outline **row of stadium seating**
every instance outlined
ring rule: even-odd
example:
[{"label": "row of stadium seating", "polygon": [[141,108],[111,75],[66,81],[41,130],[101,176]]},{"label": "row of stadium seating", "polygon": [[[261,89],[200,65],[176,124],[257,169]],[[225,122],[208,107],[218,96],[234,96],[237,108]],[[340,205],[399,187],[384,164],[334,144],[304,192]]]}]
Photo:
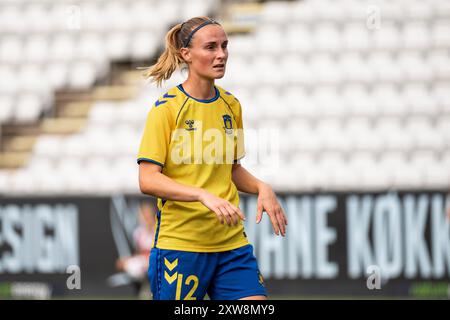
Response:
[{"label": "row of stadium seating", "polygon": [[[84,26],[101,30],[116,28],[124,29],[136,27],[158,27],[163,19],[181,16],[183,20],[196,15],[200,12],[207,12],[211,7],[211,1],[193,0],[188,2],[180,0],[168,0],[164,1],[150,0],[133,1],[121,0],[108,1],[102,0],[53,1],[49,0],[2,0],[0,3],[2,15],[0,15],[1,28],[15,32],[59,30],[66,27],[70,16],[76,19],[79,14]],[[304,24],[329,22],[344,23],[354,20],[359,21],[368,19],[372,15],[378,15],[385,21],[391,22],[416,21],[429,21],[433,19],[450,17],[450,6],[447,1],[435,0],[424,1],[416,0],[405,0],[392,2],[388,0],[328,0],[326,1],[308,1],[304,3],[297,1],[276,1],[270,2],[264,6],[260,16],[260,21],[264,24],[288,25],[292,22],[300,22]]]},{"label": "row of stadium seating", "polygon": [[[316,157],[302,152],[295,154],[286,161],[272,155],[264,161],[258,161],[258,155],[250,152],[242,161],[243,165],[253,173],[272,184],[279,191],[305,191],[318,189],[327,190],[357,190],[368,190],[392,188],[420,189],[448,187],[450,180],[450,154],[447,150],[440,158],[428,153],[418,153],[409,160],[400,153],[385,153],[378,158],[366,153],[352,153],[348,159],[339,154],[327,153]],[[121,192],[138,193],[137,166],[134,157],[90,157],[83,160],[72,158],[53,160],[38,156],[29,167],[17,170],[14,174],[0,170],[0,188],[13,195],[44,194],[108,194]]]},{"label": "row of stadium seating", "polygon": [[420,21],[429,21],[433,19],[440,18],[450,17],[450,5],[447,1],[435,0],[424,1],[416,0],[398,0],[394,1],[386,0],[326,0],[324,1],[275,1],[267,2],[264,6],[261,15],[261,20],[263,24],[276,24],[288,25],[292,22],[298,21],[304,23],[319,23],[332,22],[343,23],[354,20],[359,21],[368,19],[372,15],[379,15],[383,21],[390,21],[399,22],[419,20]]},{"label": "row of stadium seating", "polygon": [[[393,117],[420,116],[432,118],[450,113],[450,101],[447,96],[450,91],[450,81],[448,82],[439,82],[429,88],[424,84],[406,84],[399,90],[393,85],[375,85],[373,90],[367,91],[363,85],[347,85],[341,90],[333,86],[316,87],[310,92],[291,86],[278,90],[271,86],[262,86],[253,90],[223,85],[236,96],[246,108],[245,116],[247,121],[257,122],[269,116],[275,119],[298,117],[310,119],[325,117],[345,118],[350,116],[355,117],[367,117],[376,116]],[[39,91],[39,78],[35,76],[36,86],[32,84],[33,78],[24,78],[28,85],[24,85],[21,94],[0,94],[0,99],[2,107],[0,111],[0,123],[9,121],[24,122],[36,121],[41,113],[50,109],[53,97],[50,91],[44,90]],[[70,74],[55,74],[55,81],[68,82],[77,88],[86,88],[94,83],[94,71],[87,66],[84,70],[82,65],[78,64],[72,69]],[[118,108],[113,105],[109,107],[107,103],[99,103],[99,108],[95,110],[104,121],[113,120],[115,113],[110,113],[108,108]],[[132,115],[136,101],[123,103],[122,112],[125,116],[134,118],[137,122],[141,121],[140,114]],[[150,97],[147,103],[153,98]]]},{"label": "row of stadium seating", "polygon": [[[247,81],[242,84],[247,85],[251,82],[255,82],[255,78],[263,77],[262,81],[276,85],[275,81],[270,82],[268,75],[273,72],[275,79],[284,78],[292,82],[298,82],[307,84],[325,81],[335,83],[342,81],[354,81],[366,83],[379,82],[401,82],[399,80],[424,82],[439,79],[450,80],[450,59],[448,55],[448,50],[431,50],[426,53],[422,53],[415,51],[404,52],[394,55],[384,52],[376,52],[366,55],[351,53],[335,55],[327,54],[318,54],[306,57],[298,53],[294,54],[283,54],[280,59],[274,54],[259,54],[255,57],[247,56],[240,54],[235,54],[236,49],[233,45],[234,38],[230,37],[230,51],[232,55],[227,66],[230,72],[241,70],[239,77]],[[93,63],[101,62],[107,59],[115,60],[113,55],[124,54],[128,55],[130,49],[137,48],[140,52],[144,52],[144,46],[117,50],[113,53],[108,54],[97,46],[86,48],[86,52],[91,52],[91,57],[85,56],[71,49],[65,60],[55,58],[45,62],[33,62],[20,58],[20,48],[7,53],[12,56],[16,52],[19,56],[17,62],[0,63],[0,72],[7,73],[13,83],[20,82],[20,75],[15,75],[15,68],[26,73],[29,69],[37,73],[54,63],[68,68],[75,62],[84,60]],[[46,49],[42,48],[41,56],[45,55]],[[93,55],[92,51],[94,48],[98,49]],[[9,87],[5,87],[1,91],[7,91]],[[149,42],[147,47],[152,47]],[[51,50],[47,54],[51,55]]]},{"label": "row of stadium seating", "polygon": [[53,35],[47,35],[41,34],[24,38],[13,35],[4,35],[0,41],[0,64],[20,65],[27,63],[45,64],[55,62],[71,62],[82,59],[89,60],[94,62],[107,59],[112,60],[118,60],[133,59],[137,60],[146,59],[154,54],[159,44],[158,40],[163,36],[162,31],[157,32],[152,30],[138,30],[128,33],[120,31],[107,33],[81,32],[64,31]]},{"label": "row of stadium seating", "polygon": [[[365,66],[354,61],[341,69],[330,61],[317,59],[309,66],[296,59],[290,67],[286,59],[281,70],[277,66],[266,59],[259,59],[252,65],[241,61],[241,64],[231,62],[227,71],[231,73],[243,72],[241,77],[227,77],[219,83],[231,90],[237,87],[234,92],[244,101],[251,98],[252,102],[246,104],[258,106],[254,116],[265,116],[263,104],[280,104],[285,105],[295,103],[294,112],[303,115],[327,113],[334,115],[345,115],[349,113],[402,115],[412,113],[430,115],[448,111],[449,99],[447,94],[450,90],[450,58],[446,67],[441,67],[445,61],[438,59],[433,68],[422,65],[415,64],[413,59],[402,71],[401,63],[377,67]],[[36,65],[25,65],[20,67],[18,73],[10,66],[0,67],[0,100],[3,108],[0,112],[0,123],[12,120],[19,122],[36,121],[41,113],[52,106],[53,92],[64,87],[75,89],[86,89],[91,87],[97,78],[105,74],[109,65],[80,60],[71,64],[53,63],[41,68]],[[432,77],[437,74],[439,80],[431,82]],[[309,87],[313,92],[307,93],[304,89]],[[364,87],[374,87],[370,92]],[[381,81],[389,78],[391,82]],[[301,83],[303,90],[298,88]],[[298,68],[296,73],[292,68]]]},{"label": "row of stadium seating", "polygon": [[[314,85],[347,83],[352,82],[371,84],[384,83],[425,82],[450,79],[450,63],[449,50],[441,50],[437,51],[430,51],[425,57],[417,52],[405,52],[395,57],[384,52],[373,53],[369,55],[361,55],[356,53],[344,54],[334,57],[328,54],[319,54],[306,58],[298,54],[283,55],[281,59],[277,59],[275,55],[260,55],[254,58],[239,56],[232,56],[227,67],[226,82],[233,85],[252,86],[259,84],[270,84],[276,86],[288,83],[292,83],[304,86]],[[234,53],[233,48],[230,48],[230,54]]]},{"label": "row of stadium seating", "polygon": [[[356,22],[350,22],[340,27],[333,24],[325,24],[309,27],[304,24],[293,24],[285,27],[273,26],[260,27],[256,30],[254,39],[248,41],[247,45],[254,45],[264,52],[282,53],[286,50],[314,54],[318,52],[343,52],[354,51],[367,53],[379,50],[396,52],[404,50],[427,50],[433,48],[449,48],[450,38],[449,34],[450,24],[448,20],[430,22],[430,24],[414,22],[401,26],[397,24],[384,22],[380,28],[371,30],[362,21]],[[243,50],[249,49],[244,47]]]},{"label": "row of stadium seating", "polygon": [[135,0],[131,1],[123,0],[106,1],[102,0],[68,1],[35,0],[31,1],[0,1],[0,32],[29,35],[30,33],[39,34],[71,30],[94,31],[104,31],[108,32],[112,30],[130,31],[143,30],[164,30],[165,26],[176,21],[183,20],[201,13],[206,14],[215,7],[218,1],[190,0],[192,1],[172,0],[159,1],[155,0]]},{"label": "row of stadium seating", "polygon": [[[293,24],[286,28],[269,26],[258,28],[254,38],[239,42],[239,36],[233,43],[238,51],[249,54],[256,48],[264,52],[282,53],[287,50],[314,54],[318,52],[343,52],[353,51],[370,52],[381,50],[397,52],[404,50],[428,50],[432,48],[441,49],[450,48],[450,21],[445,21],[435,21],[429,24],[421,23],[412,23],[399,27],[395,24],[386,23],[379,29],[371,30],[363,23],[349,23],[341,28],[337,28],[331,24],[319,25],[313,28],[300,24]],[[153,37],[161,34],[163,30],[144,27],[135,30],[113,29],[106,32],[84,29],[77,30],[63,30],[52,33],[29,33],[22,35],[5,33],[4,39],[0,42],[3,54],[7,54],[9,50],[20,53],[22,48],[27,51],[25,56],[20,56],[16,58],[12,55],[4,57],[0,56],[0,62],[6,59],[16,61],[27,57],[31,59],[43,59],[48,58],[69,59],[73,56],[72,49],[80,44],[91,41],[98,41],[100,47],[104,41],[108,49],[116,45],[148,43]],[[50,56],[40,57],[43,48],[50,48]],[[94,35],[98,38],[91,39]]]},{"label": "row of stadium seating", "polygon": [[[369,118],[349,118],[344,121],[322,118],[314,122],[305,119],[301,120],[297,119],[286,120],[282,123],[273,120],[261,121],[258,125],[254,126],[244,120],[247,144],[251,146],[266,142],[275,145],[282,157],[287,157],[293,152],[322,152],[332,150],[348,154],[354,151],[363,150],[378,154],[391,150],[409,153],[419,150],[429,150],[437,153],[450,148],[450,116],[447,116],[431,122],[421,117],[411,118],[405,121],[393,118],[379,118],[371,123]],[[34,154],[55,158],[102,156],[112,157],[118,154],[132,156],[136,153],[142,132],[145,116],[134,119],[126,116],[130,108],[126,107],[109,108],[110,119],[101,118],[101,123],[91,118],[82,133],[66,137],[49,135],[40,136],[35,145]],[[97,107],[91,110],[99,115]]]}]

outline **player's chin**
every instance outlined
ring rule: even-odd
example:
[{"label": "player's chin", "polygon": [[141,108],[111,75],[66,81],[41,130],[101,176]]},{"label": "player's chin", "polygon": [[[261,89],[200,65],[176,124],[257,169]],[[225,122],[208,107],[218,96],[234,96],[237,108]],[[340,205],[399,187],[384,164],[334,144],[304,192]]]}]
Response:
[{"label": "player's chin", "polygon": [[213,74],[212,74],[214,79],[220,79],[224,77],[225,73],[225,68],[220,68],[218,69],[213,69]]}]

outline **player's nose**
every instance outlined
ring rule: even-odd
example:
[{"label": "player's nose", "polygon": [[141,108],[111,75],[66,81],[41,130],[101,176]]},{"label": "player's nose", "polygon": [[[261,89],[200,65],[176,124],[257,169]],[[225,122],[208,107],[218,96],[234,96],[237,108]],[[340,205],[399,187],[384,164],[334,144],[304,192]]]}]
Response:
[{"label": "player's nose", "polygon": [[[226,59],[227,57],[227,53],[226,49],[222,48],[220,48],[217,52],[217,59],[222,60]],[[226,61],[222,61],[220,62],[224,62]]]}]

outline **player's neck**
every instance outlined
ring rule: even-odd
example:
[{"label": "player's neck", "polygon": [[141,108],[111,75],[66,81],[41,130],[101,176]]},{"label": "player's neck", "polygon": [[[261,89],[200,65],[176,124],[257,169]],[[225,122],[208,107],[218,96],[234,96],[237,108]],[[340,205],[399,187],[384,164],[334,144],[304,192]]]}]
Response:
[{"label": "player's neck", "polygon": [[189,75],[188,79],[182,84],[184,90],[192,97],[202,100],[208,100],[214,98],[216,92],[214,86],[214,80],[211,80],[198,77]]}]

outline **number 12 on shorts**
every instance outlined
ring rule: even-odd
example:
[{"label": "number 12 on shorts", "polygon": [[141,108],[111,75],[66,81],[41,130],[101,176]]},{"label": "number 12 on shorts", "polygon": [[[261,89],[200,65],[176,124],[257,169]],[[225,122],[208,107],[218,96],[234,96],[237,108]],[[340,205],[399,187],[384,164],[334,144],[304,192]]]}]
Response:
[{"label": "number 12 on shorts", "polygon": [[[197,298],[193,296],[198,286],[199,282],[199,280],[197,276],[193,275],[189,275],[186,279],[184,284],[189,287],[193,281],[193,285],[188,293],[182,300],[196,300]],[[179,273],[178,276],[177,280],[176,295],[176,300],[181,300],[181,291],[183,283],[183,277],[184,275]]]}]

